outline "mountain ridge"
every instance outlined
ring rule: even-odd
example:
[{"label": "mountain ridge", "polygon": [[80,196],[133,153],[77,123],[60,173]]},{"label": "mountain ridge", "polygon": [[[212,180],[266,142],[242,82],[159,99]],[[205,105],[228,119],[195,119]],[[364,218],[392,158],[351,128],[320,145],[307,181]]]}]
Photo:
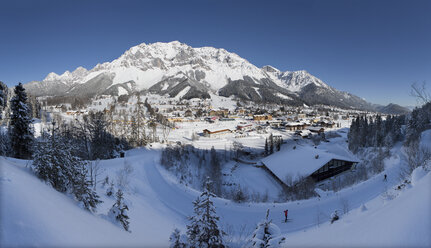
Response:
[{"label": "mountain ridge", "polygon": [[171,97],[175,97],[182,91],[181,99],[200,98],[209,98],[211,93],[227,97],[233,97],[243,100],[265,103],[276,103],[296,106],[322,104],[345,108],[368,110],[375,110],[376,106],[355,95],[335,89],[304,70],[296,71],[282,71],[270,65],[259,68],[235,53],[229,52],[222,48],[206,47],[194,48],[178,41],[174,41],[167,43],[159,42],[147,44],[142,43],[127,50],[116,59],[110,62],[99,63],[90,70],[83,67],[77,67],[73,72],[67,71],[60,75],[51,72],[41,81],[33,81],[25,84],[26,89],[34,96],[83,96],[92,97],[102,94],[116,95],[125,94],[141,91],[148,91],[155,94],[167,94]]}]

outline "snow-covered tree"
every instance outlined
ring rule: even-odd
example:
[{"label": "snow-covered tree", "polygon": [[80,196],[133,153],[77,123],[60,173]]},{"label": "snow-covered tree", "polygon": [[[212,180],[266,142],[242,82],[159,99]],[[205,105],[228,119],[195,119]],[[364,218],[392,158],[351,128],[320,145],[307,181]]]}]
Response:
[{"label": "snow-covered tree", "polygon": [[273,154],[274,150],[274,140],[272,132],[269,137],[269,154]]},{"label": "snow-covered tree", "polygon": [[101,202],[96,192],[92,190],[91,185],[86,168],[86,163],[79,158],[73,155],[73,144],[60,137],[55,135],[55,129],[50,136],[47,134],[44,135],[48,137],[39,142],[36,147],[33,160],[33,167],[37,176],[43,180],[48,182],[57,190],[61,192],[67,192],[71,193],[75,196],[76,200],[82,203],[84,208],[93,212],[97,205]]},{"label": "snow-covered tree", "polygon": [[188,247],[187,242],[187,238],[184,234],[183,236],[178,229],[174,229],[174,230],[171,235],[169,239],[170,241],[170,248],[186,248]]},{"label": "snow-covered tree", "polygon": [[193,202],[194,206],[194,211],[195,215],[190,217],[190,225],[187,226],[187,232],[189,245],[196,248],[201,247],[214,248],[225,247],[223,240],[223,231],[219,228],[218,224],[219,218],[216,213],[216,210],[211,199],[216,196],[210,191],[210,186],[211,184],[209,179],[207,179],[204,190],[197,200]]},{"label": "snow-covered tree", "polygon": [[98,204],[102,202],[96,192],[92,189],[91,180],[87,177],[88,173],[86,168],[83,163],[78,163],[76,168],[74,172],[73,181],[73,193],[75,197],[83,206],[86,210],[93,211],[95,210]]},{"label": "snow-covered tree", "polygon": [[268,141],[266,137],[265,142],[264,155],[267,156],[269,155]]},{"label": "snow-covered tree", "polygon": [[0,131],[0,156],[7,156],[11,153],[10,148],[10,141],[8,132],[4,132]]},{"label": "snow-covered tree", "polygon": [[129,216],[127,215],[127,211],[129,210],[127,205],[124,203],[123,192],[119,189],[116,194],[117,199],[116,200],[116,201],[109,211],[108,216],[109,216],[113,219],[121,224],[126,231],[129,231]]},{"label": "snow-covered tree", "polygon": [[33,140],[33,131],[30,125],[33,122],[30,116],[30,112],[27,101],[27,95],[23,86],[20,82],[14,89],[15,96],[11,100],[11,113],[10,128],[11,126],[10,134],[11,144],[14,155],[14,157],[18,158],[25,159],[31,158],[32,153],[31,149]]},{"label": "snow-covered tree", "polygon": [[68,153],[68,147],[67,147],[56,139],[52,137],[41,141],[37,143],[33,159],[33,167],[37,176],[43,180],[49,183],[57,190],[61,192],[65,192],[68,190],[68,186],[72,183],[73,173],[74,168],[76,168],[75,161]]},{"label": "snow-covered tree", "polygon": [[7,102],[7,93],[8,89],[6,85],[2,82],[0,80],[0,120],[2,120],[3,116],[3,111],[6,106]]},{"label": "snow-covered tree", "polygon": [[258,224],[255,230],[252,235],[251,239],[245,247],[268,248],[272,248],[279,247],[284,242],[286,238],[282,236],[280,230],[278,226],[272,223],[272,220],[268,220],[269,214],[269,209],[268,209],[264,220]]}]

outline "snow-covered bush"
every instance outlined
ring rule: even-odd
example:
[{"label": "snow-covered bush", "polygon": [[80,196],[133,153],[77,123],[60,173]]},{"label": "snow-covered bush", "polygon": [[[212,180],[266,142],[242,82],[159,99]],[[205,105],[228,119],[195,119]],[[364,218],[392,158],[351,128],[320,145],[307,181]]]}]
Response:
[{"label": "snow-covered bush", "polygon": [[113,205],[109,211],[108,215],[111,219],[112,220],[121,224],[123,228],[127,231],[129,231],[129,216],[127,215],[127,211],[129,210],[127,205],[124,203],[123,192],[119,189],[116,194],[117,199],[116,200],[115,204]]},{"label": "snow-covered bush", "polygon": [[115,190],[114,189],[114,184],[112,181],[106,191],[106,195],[108,196],[112,196],[113,195]]},{"label": "snow-covered bush", "polygon": [[336,210],[332,213],[331,218],[331,224],[336,221],[339,220],[339,216],[337,210]]}]

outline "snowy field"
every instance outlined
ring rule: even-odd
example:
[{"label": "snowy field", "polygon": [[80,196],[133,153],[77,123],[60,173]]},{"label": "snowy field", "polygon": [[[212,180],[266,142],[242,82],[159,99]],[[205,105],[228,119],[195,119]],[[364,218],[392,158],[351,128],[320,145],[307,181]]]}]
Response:
[{"label": "snowy field", "polygon": [[[129,210],[131,234],[109,221],[106,216],[115,199],[105,195],[106,189],[99,183],[96,190],[104,202],[98,206],[97,214],[91,214],[81,208],[69,197],[56,191],[48,185],[36,178],[29,168],[29,162],[8,158],[0,158],[1,173],[0,178],[0,247],[20,246],[24,247],[93,246],[130,246],[167,247],[170,235],[174,228],[179,228],[183,233],[188,222],[186,218],[194,213],[192,203],[200,193],[179,183],[158,164],[162,146],[153,144],[151,148],[134,149],[127,152],[126,157],[102,161],[103,173],[100,178],[108,177],[115,180],[126,164],[134,169],[128,176],[125,197]],[[214,200],[222,229],[228,233],[227,240],[232,246],[241,246],[270,208],[270,217],[287,239],[284,245],[288,247],[315,246],[338,247],[366,246],[381,247],[395,246],[431,247],[431,200],[430,196],[431,182],[431,173],[418,169],[413,173],[412,184],[400,190],[395,189],[400,183],[399,175],[401,167],[406,163],[406,158],[400,144],[392,149],[393,156],[385,160],[385,171],[363,182],[337,192],[321,192],[321,196],[306,200],[283,203],[235,203],[229,200],[218,198]],[[232,179],[254,191],[276,191],[279,186],[257,168],[240,165],[232,174]],[[222,148],[235,138],[215,139],[202,137],[193,144],[206,150],[213,146]],[[330,142],[321,145],[321,149],[343,151],[343,137],[339,137]],[[244,143],[253,148],[262,148],[264,136],[255,135],[244,138]],[[174,134],[180,137],[198,127],[186,126],[178,129],[184,131]],[[337,209],[341,216],[340,221],[330,224],[330,216]],[[290,222],[282,223],[284,209],[289,209]],[[423,135],[426,141],[430,142],[431,132],[427,131]],[[388,180],[383,182],[383,174],[388,174]],[[287,140],[290,134],[280,132]],[[281,149],[287,149],[292,144],[288,143]]]}]

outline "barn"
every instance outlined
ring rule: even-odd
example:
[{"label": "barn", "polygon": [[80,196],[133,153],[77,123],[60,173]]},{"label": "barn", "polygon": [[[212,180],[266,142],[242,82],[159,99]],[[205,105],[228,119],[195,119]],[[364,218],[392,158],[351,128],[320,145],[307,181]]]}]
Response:
[{"label": "barn", "polygon": [[317,182],[333,177],[343,172],[351,170],[359,161],[348,154],[344,154],[342,155],[333,153],[311,146],[301,146],[299,145],[294,148],[287,148],[273,154],[261,160],[263,168],[278,181],[287,186],[286,183],[287,180],[297,181],[302,178],[310,177]]}]

